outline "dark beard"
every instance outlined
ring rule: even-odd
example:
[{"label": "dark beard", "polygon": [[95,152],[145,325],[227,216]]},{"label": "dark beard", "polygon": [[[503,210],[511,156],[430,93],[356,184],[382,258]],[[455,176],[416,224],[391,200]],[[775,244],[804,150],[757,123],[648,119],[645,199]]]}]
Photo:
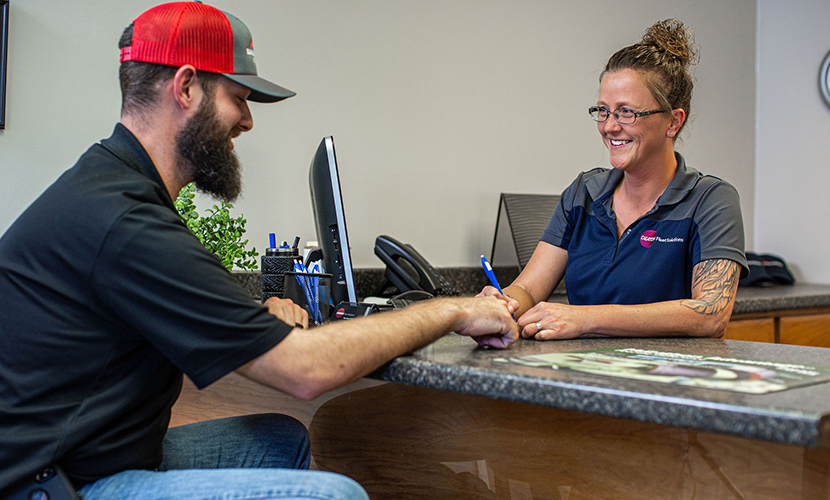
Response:
[{"label": "dark beard", "polygon": [[230,146],[230,139],[239,131],[235,128],[226,132],[217,117],[214,96],[206,94],[196,113],[187,122],[176,138],[176,144],[179,157],[177,163],[187,178],[192,178],[195,186],[198,190],[228,203],[234,202],[241,193],[241,166],[237,156]]}]

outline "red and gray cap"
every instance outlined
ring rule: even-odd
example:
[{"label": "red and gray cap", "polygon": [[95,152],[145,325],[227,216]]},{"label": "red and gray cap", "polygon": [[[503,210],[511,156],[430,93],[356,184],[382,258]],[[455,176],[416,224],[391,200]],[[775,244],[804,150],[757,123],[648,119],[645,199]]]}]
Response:
[{"label": "red and gray cap", "polygon": [[133,22],[134,27],[131,45],[121,49],[120,61],[137,61],[172,66],[192,65],[199,71],[219,73],[251,90],[248,100],[259,102],[276,102],[295,95],[293,92],[257,76],[251,33],[247,27],[237,18],[214,7],[197,2],[172,2],[159,5],[144,12]]}]

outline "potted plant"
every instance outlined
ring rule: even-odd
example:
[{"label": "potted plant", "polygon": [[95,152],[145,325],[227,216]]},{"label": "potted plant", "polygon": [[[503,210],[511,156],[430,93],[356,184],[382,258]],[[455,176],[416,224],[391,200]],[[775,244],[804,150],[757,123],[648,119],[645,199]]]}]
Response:
[{"label": "potted plant", "polygon": [[192,182],[183,188],[175,202],[176,209],[188,227],[210,251],[216,255],[231,273],[234,267],[249,271],[257,269],[257,260],[258,254],[255,247],[250,250],[245,250],[248,240],[244,238],[246,219],[241,215],[235,218],[231,216],[230,210],[234,208],[232,204],[222,201],[219,207],[215,204],[206,210],[207,216],[200,216],[196,210],[196,206],[194,202],[195,188]]}]

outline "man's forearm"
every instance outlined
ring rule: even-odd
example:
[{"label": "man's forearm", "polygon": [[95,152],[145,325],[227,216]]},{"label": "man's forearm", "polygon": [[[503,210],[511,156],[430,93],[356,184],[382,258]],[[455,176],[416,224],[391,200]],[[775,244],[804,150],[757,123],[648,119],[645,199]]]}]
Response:
[{"label": "man's forearm", "polygon": [[379,314],[354,320],[336,322],[310,330],[295,329],[275,348],[239,369],[240,373],[256,381],[304,399],[312,399],[327,391],[344,385],[370,373],[391,359],[427,344],[450,331],[457,325],[464,313],[463,308],[458,305],[458,299],[433,299],[397,311]]}]

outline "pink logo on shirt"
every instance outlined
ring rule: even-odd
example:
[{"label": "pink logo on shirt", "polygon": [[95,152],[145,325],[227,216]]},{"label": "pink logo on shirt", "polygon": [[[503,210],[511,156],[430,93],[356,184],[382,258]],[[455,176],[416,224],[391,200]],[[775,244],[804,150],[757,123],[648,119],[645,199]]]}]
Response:
[{"label": "pink logo on shirt", "polygon": [[656,231],[652,230],[644,231],[640,237],[640,242],[643,247],[649,248],[654,242],[657,238],[656,235]]}]

